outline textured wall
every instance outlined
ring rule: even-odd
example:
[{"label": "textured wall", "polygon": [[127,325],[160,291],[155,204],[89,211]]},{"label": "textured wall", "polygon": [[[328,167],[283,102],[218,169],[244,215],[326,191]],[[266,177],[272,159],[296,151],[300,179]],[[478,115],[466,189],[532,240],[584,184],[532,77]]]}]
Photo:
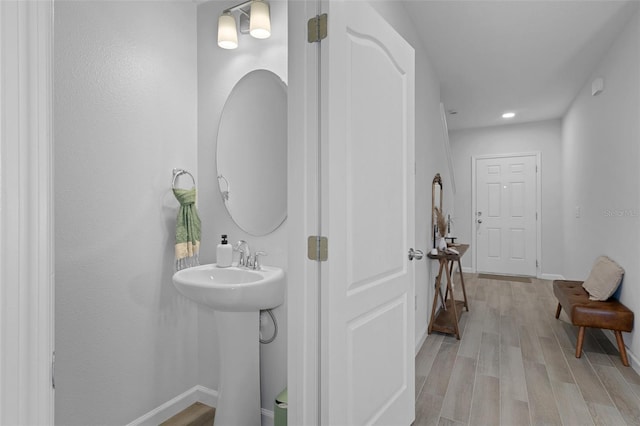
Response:
[{"label": "textured wall", "polygon": [[[569,279],[586,279],[595,259],[598,255],[607,255],[618,262],[627,271],[618,294],[622,302],[638,314],[640,310],[640,270],[638,260],[640,256],[640,198],[639,189],[640,173],[638,168],[640,148],[640,16],[637,11],[607,53],[577,96],[563,121],[563,163],[565,276]],[[624,338],[636,358],[640,356],[640,341],[637,324],[635,331]],[[591,97],[591,80],[597,77],[604,77],[604,91],[596,97]],[[580,218],[575,217],[576,207],[580,207]]]},{"label": "textured wall", "polygon": [[[239,35],[239,47],[234,50],[224,50],[217,46],[217,19],[223,10],[238,3],[233,1],[220,1],[206,2],[198,6],[198,174],[200,182],[200,211],[203,222],[203,236],[201,256],[201,263],[215,262],[216,248],[221,234],[228,234],[230,243],[243,239],[249,242],[252,251],[261,250],[269,254],[263,260],[263,264],[287,268],[287,221],[270,235],[257,237],[246,234],[233,222],[222,201],[217,182],[216,153],[218,127],[224,103],[236,83],[247,73],[256,69],[267,69],[279,76],[284,82],[288,82],[287,67],[288,62],[287,51],[287,2],[270,0],[272,36],[265,40],[257,40],[248,35]],[[261,345],[261,385],[262,407],[273,411],[273,402],[278,393],[286,387],[287,377],[287,321],[285,304],[273,310],[280,327],[277,339],[270,344]],[[199,359],[201,384],[217,389],[218,366],[217,361],[217,339],[215,335],[215,319],[212,310],[202,306],[199,315]],[[270,337],[273,329],[270,320],[266,315],[268,325],[264,327],[265,337]]]},{"label": "textured wall", "polygon": [[[431,61],[415,30],[414,24],[409,13],[396,1],[371,1],[372,6],[415,48],[416,81],[415,96],[416,119],[415,140],[415,156],[416,166],[415,199],[416,219],[415,233],[416,248],[427,252],[431,247],[431,191],[432,181],[436,173],[441,173],[444,188],[443,205],[444,212],[451,212],[453,207],[453,196],[443,138],[442,125],[440,118],[440,85]],[[417,309],[415,313],[416,344],[426,333],[432,303],[433,285],[437,271],[437,263],[426,258],[421,261],[414,262],[416,283],[415,292],[417,299]]]},{"label": "textured wall", "polygon": [[170,190],[172,168],[181,167],[196,172],[197,139],[196,5],[189,2],[103,2],[55,1],[55,201],[56,303],[56,425],[126,424],[198,383],[197,305],[176,293],[171,281],[173,270],[173,243],[177,205]]},{"label": "textured wall", "polygon": [[[557,183],[562,179],[561,164],[561,122],[556,120],[474,129],[451,131],[450,137],[458,190],[455,199],[456,212],[454,231],[462,240],[470,242],[472,237],[471,223],[473,215],[471,200],[472,188],[471,164],[473,156],[530,152],[541,152],[541,208],[542,246],[541,273],[559,275],[563,274],[563,248],[559,243],[563,238],[561,222],[562,186]],[[471,267],[472,252],[462,259],[463,266]]]}]

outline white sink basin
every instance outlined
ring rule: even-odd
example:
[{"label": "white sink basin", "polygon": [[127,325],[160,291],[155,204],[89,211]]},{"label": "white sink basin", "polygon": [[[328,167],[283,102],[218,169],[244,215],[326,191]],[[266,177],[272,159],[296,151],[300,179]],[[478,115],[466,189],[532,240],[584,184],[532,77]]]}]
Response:
[{"label": "white sink basin", "polygon": [[278,267],[262,266],[262,270],[252,270],[236,267],[219,268],[214,263],[177,271],[173,277],[174,285],[181,294],[195,301],[206,305],[218,311],[237,312],[247,312],[273,308],[283,303],[284,299],[284,271]]}]

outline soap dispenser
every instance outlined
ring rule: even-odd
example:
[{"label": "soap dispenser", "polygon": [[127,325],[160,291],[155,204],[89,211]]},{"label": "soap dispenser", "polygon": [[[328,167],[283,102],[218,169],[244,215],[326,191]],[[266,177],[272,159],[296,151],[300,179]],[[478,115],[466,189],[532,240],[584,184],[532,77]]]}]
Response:
[{"label": "soap dispenser", "polygon": [[232,265],[233,250],[230,244],[228,244],[227,235],[224,234],[220,236],[222,238],[221,242],[217,247],[217,267],[228,267]]}]

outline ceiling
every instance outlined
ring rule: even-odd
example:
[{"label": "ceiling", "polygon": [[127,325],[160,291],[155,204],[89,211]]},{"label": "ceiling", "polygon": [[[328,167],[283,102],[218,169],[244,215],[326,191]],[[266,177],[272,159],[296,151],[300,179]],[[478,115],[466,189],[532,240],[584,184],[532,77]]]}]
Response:
[{"label": "ceiling", "polygon": [[[488,1],[484,0],[462,1],[433,1],[405,0],[403,4],[413,20],[441,84],[441,98],[447,110],[456,110],[457,114],[447,114],[447,121],[450,129],[481,127],[510,123],[535,121],[562,117],[579,90],[588,80],[595,67],[638,6],[639,1],[599,1],[595,0],[571,1],[562,0],[548,1]],[[517,116],[506,121],[501,116],[504,111],[514,111]]]}]

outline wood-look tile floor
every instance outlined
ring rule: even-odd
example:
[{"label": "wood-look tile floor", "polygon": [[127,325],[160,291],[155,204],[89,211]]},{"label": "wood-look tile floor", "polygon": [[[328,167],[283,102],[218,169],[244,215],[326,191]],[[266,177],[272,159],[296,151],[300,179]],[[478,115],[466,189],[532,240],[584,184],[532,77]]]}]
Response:
[{"label": "wood-look tile floor", "polygon": [[[576,328],[571,325],[564,311],[559,320],[555,319],[556,300],[553,294],[551,281],[532,279],[532,283],[480,279],[474,274],[465,274],[465,282],[470,308],[461,318],[461,340],[433,332],[427,339],[416,357],[416,419],[413,425],[489,425],[493,426],[540,425],[582,426],[587,425],[640,425],[640,376],[630,367],[623,367],[617,349],[600,330],[587,329],[583,354],[580,359],[575,358]],[[461,290],[457,284],[456,293]]]}]

